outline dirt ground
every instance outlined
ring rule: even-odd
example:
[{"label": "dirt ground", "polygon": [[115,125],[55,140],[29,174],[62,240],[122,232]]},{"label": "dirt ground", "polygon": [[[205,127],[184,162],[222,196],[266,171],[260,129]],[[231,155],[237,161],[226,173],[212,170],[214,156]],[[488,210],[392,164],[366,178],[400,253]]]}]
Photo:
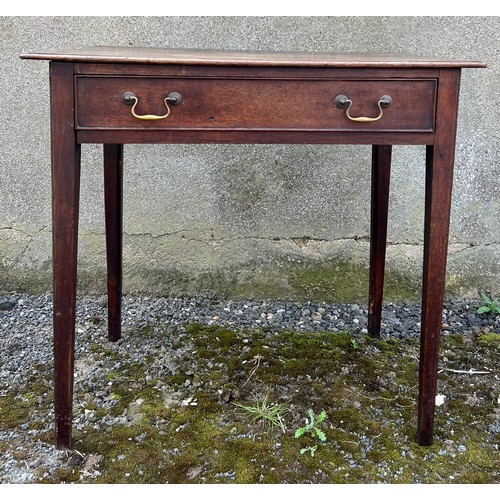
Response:
[{"label": "dirt ground", "polygon": [[169,328],[160,322],[140,329],[127,331],[120,343],[106,343],[102,324],[89,318],[90,328],[78,334],[75,374],[73,449],[56,452],[53,446],[52,367],[50,361],[39,363],[18,379],[0,387],[0,478],[2,483],[223,484],[233,483],[256,484],[360,484],[364,483],[407,484],[500,484],[500,334],[493,332],[442,336],[433,445],[421,448],[416,442],[419,343],[413,338],[377,340],[347,332],[343,333],[239,330],[189,323]]}]

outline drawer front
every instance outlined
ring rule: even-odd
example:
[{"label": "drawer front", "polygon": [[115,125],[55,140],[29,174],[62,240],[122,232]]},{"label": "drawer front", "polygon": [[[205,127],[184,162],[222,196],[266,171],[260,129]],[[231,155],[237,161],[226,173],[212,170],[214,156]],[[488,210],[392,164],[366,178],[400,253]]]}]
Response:
[{"label": "drawer front", "polygon": [[[76,76],[76,123],[78,129],[136,129],[165,128],[177,130],[248,130],[353,131],[433,131],[436,87],[436,79],[395,79],[327,80],[249,79]],[[182,104],[174,105],[164,99],[174,91],[182,96]],[[351,103],[349,108],[339,106],[335,99],[341,95],[346,96]],[[393,102],[386,108],[379,107],[379,98],[389,95]],[[125,103],[122,96],[128,92],[134,94],[136,99]],[[359,117],[377,118],[381,115],[376,121],[357,121]],[[169,114],[165,119],[144,119],[163,116]]]}]

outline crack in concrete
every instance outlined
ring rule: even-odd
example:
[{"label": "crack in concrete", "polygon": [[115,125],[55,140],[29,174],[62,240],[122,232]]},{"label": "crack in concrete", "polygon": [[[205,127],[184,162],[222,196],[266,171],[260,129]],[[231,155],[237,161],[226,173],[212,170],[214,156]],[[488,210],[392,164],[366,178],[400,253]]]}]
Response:
[{"label": "crack in concrete", "polygon": [[51,229],[51,224],[47,224],[40,229],[34,232],[30,232],[26,230],[20,229],[14,226],[15,225],[9,226],[2,226],[0,227],[0,231],[7,230],[15,231],[15,232],[31,237],[29,238],[34,238],[35,235],[42,232],[46,231],[47,229]]},{"label": "crack in concrete", "polygon": [[[292,242],[302,250],[311,244],[320,243],[339,243],[352,241],[361,244],[370,244],[370,238],[364,235],[345,238],[332,239],[322,238],[316,238],[309,236],[293,236],[289,237],[246,235],[233,237],[215,237],[213,228],[209,227],[208,228],[182,229],[170,232],[155,234],[151,232],[139,232],[135,233],[123,232],[123,236],[130,237],[149,237],[155,239],[181,235],[183,239],[205,243],[216,242],[227,242],[243,240],[257,240],[281,242]],[[454,242],[449,244],[454,256],[455,255],[476,247],[484,247],[500,245],[500,242],[492,242],[479,244],[467,242]],[[0,231],[5,230],[9,230],[14,231],[32,238],[37,234],[51,229],[51,224],[47,224],[37,231],[32,233],[18,228],[13,225],[9,226],[1,226]],[[422,247],[424,242],[399,242],[387,241],[387,248],[401,246]],[[205,232],[210,234],[210,238],[201,238],[182,236],[194,232],[198,233]],[[81,231],[81,234],[105,236],[105,233],[102,233]],[[458,250],[457,246],[464,246]]]},{"label": "crack in concrete", "polygon": [[0,226],[0,231],[5,230],[9,230],[14,231],[21,234],[28,236],[31,238],[33,238],[35,233],[34,234],[30,233],[27,231],[16,228],[13,226],[2,226],[1,228]]}]

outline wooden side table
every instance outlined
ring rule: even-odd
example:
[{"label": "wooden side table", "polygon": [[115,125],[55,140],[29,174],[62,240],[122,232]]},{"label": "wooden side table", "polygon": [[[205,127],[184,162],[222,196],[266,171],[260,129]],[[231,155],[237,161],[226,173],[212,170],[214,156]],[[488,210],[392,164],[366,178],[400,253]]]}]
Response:
[{"label": "wooden side table", "polygon": [[122,270],[122,188],[123,144],[139,143],[372,144],[372,152],[371,234],[368,329],[371,336],[379,336],[383,290],[390,169],[392,145],[426,145],[426,178],[421,338],[417,439],[422,446],[432,443],[442,306],[444,291],[460,77],[461,68],[482,68],[484,63],[386,54],[213,51],[120,47],[95,47],[64,52],[23,54],[21,58],[50,60],[53,227],[53,270],[56,448],[63,449],[71,446],[80,167],[81,143],[100,143],[104,144],[104,175],[108,284],[109,339],[114,341],[120,338]]}]

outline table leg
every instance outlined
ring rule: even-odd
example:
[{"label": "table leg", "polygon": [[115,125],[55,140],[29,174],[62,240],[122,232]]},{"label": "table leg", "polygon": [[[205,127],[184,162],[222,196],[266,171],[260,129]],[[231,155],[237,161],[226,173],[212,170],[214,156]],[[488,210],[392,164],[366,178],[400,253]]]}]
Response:
[{"label": "table leg", "polygon": [[422,323],[420,358],[418,416],[417,438],[420,445],[432,445],[439,352],[439,345],[445,284],[453,173],[460,71],[455,70],[441,70],[438,100],[441,104],[439,113],[436,119],[436,140],[434,145],[426,146],[426,182],[424,236],[423,288],[422,293]]},{"label": "table leg", "polygon": [[69,63],[52,62],[50,67],[51,83],[51,129],[52,197],[53,271],[53,315],[54,337],[54,393],[56,436],[56,448],[61,449],[69,448],[71,444],[75,327],[78,225],[80,176],[80,146],[76,141],[74,126],[73,65]]},{"label": "table leg", "polygon": [[381,315],[383,296],[387,230],[391,159],[392,145],[373,145],[372,150],[372,175],[371,198],[370,257],[369,298],[368,321],[368,332],[371,337],[380,337]]},{"label": "table leg", "polygon": [[104,179],[105,201],[106,238],[107,260],[108,317],[108,337],[110,341],[118,341],[121,336],[121,304],[122,282],[122,249],[123,207],[123,144],[104,144],[103,148],[104,154]]},{"label": "table leg", "polygon": [[451,197],[451,176],[443,175],[443,170],[440,165],[443,161],[434,146],[427,146],[427,153],[426,208],[424,244],[424,267],[422,309],[422,325],[420,359],[419,398],[418,423],[418,440],[421,445],[431,445],[434,419],[440,333],[442,321],[442,306],[444,294],[446,260],[447,254],[448,231]]}]

